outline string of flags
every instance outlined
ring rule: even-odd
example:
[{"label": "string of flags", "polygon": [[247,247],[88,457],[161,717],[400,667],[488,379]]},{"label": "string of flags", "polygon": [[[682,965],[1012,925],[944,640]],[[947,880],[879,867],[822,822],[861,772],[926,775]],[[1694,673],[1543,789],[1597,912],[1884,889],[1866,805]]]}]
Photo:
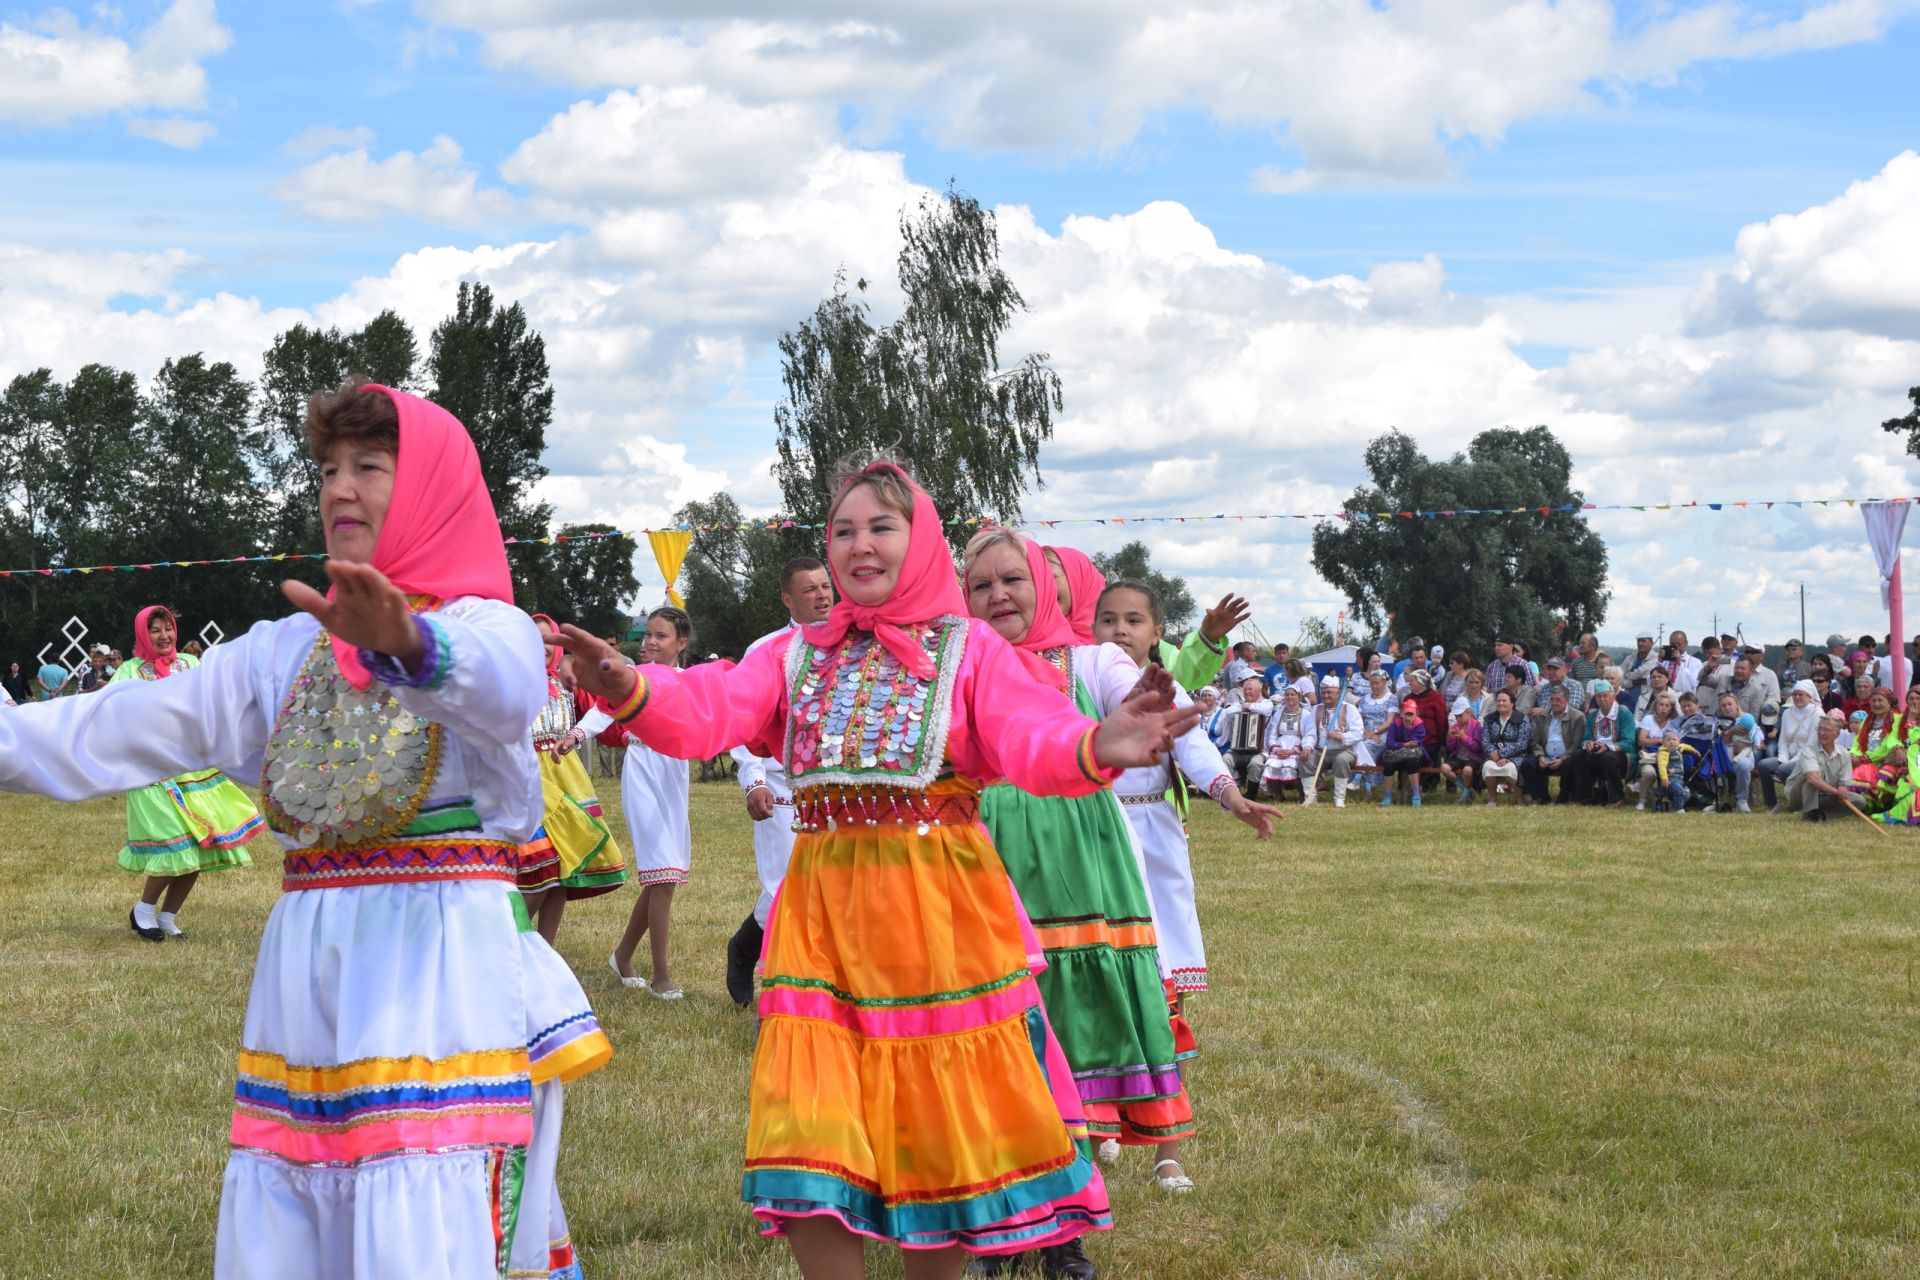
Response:
[{"label": "string of flags", "polygon": [[[1323,512],[1073,517],[1022,520],[1022,525],[1052,529],[1080,525],[1117,526],[1292,520],[1308,521],[1339,520],[1358,522],[1475,517],[1503,517],[1600,512],[1654,512],[1751,510],[1920,503],[1920,496],[1875,498],[1787,499],[1645,503],[1572,503],[1545,506],[1483,509],[1469,508]],[[704,532],[770,530],[819,531],[823,526],[787,520],[754,520],[722,525],[670,525],[655,529],[589,531],[503,540],[507,546],[560,546],[619,538],[653,541],[658,554],[660,541],[680,542],[671,535],[689,536]],[[84,566],[55,566],[0,569],[0,579],[206,567],[220,565],[291,562],[327,559],[325,552],[263,554]],[[948,521],[948,528],[969,529],[998,522],[984,516]]]}]

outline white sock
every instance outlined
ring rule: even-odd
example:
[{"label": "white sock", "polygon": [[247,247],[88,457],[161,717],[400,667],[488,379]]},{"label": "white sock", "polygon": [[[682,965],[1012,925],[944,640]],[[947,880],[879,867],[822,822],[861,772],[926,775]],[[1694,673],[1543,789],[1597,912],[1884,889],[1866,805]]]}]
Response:
[{"label": "white sock", "polygon": [[156,909],[154,905],[142,901],[136,903],[133,908],[133,916],[137,925],[144,929],[157,928]]},{"label": "white sock", "polygon": [[171,936],[179,936],[183,931],[178,927],[175,913],[163,912],[157,915],[158,926],[166,933]]}]

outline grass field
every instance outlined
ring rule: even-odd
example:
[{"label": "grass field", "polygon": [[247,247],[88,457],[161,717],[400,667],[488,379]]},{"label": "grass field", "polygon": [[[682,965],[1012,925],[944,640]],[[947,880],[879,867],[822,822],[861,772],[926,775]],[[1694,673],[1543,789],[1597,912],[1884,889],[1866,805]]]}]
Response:
[{"label": "grass field", "polygon": [[[1090,1246],[1107,1277],[1910,1276],[1920,1273],[1919,845],[1850,825],[1747,817],[1460,809],[1290,809],[1281,836],[1264,846],[1211,810],[1196,814],[1196,859],[1215,990],[1189,1003],[1203,1052],[1189,1077],[1202,1129],[1188,1162],[1201,1190],[1178,1202],[1152,1195],[1137,1152],[1108,1173],[1118,1226]],[[194,938],[158,946],[135,941],[124,920],[136,883],[112,863],[124,830],[118,801],[73,806],[0,795],[0,866],[17,899],[0,942],[8,1051],[0,1083],[0,1276],[194,1277],[209,1272],[235,1051],[260,924],[278,891],[277,859],[258,841],[253,869],[205,878],[183,920]],[[604,958],[632,900],[628,892],[575,905],[561,939],[618,1050],[609,1067],[569,1090],[563,1188],[587,1273],[594,1278],[796,1276],[783,1247],[758,1240],[736,1198],[752,1025],[721,989],[723,943],[753,899],[750,833],[733,786],[694,786],[695,880],[676,902],[676,973],[690,994],[675,1006],[615,987]]]}]

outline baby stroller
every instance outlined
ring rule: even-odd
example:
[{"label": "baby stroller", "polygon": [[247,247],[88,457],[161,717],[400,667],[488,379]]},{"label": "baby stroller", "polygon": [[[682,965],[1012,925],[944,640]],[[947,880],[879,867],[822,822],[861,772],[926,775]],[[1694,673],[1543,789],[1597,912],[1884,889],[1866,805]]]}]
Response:
[{"label": "baby stroller", "polygon": [[[1683,746],[1691,750],[1678,752],[1678,763],[1670,760],[1668,768],[1679,768],[1685,788],[1684,807],[1711,811],[1720,806],[1723,791],[1729,793],[1727,803],[1731,807],[1731,758],[1716,723],[1708,717],[1696,715],[1680,724],[1679,731]],[[1673,800],[1663,791],[1653,805],[1655,812],[1671,812]]]}]

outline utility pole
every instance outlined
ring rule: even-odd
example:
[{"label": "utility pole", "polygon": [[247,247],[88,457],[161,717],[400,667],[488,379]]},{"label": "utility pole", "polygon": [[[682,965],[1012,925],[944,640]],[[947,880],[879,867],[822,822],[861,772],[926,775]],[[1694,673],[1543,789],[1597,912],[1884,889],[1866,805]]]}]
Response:
[{"label": "utility pole", "polygon": [[1804,580],[1799,584],[1800,606],[1800,631],[1803,644],[1808,642],[1806,631],[1806,620],[1805,605],[1806,597]]}]

